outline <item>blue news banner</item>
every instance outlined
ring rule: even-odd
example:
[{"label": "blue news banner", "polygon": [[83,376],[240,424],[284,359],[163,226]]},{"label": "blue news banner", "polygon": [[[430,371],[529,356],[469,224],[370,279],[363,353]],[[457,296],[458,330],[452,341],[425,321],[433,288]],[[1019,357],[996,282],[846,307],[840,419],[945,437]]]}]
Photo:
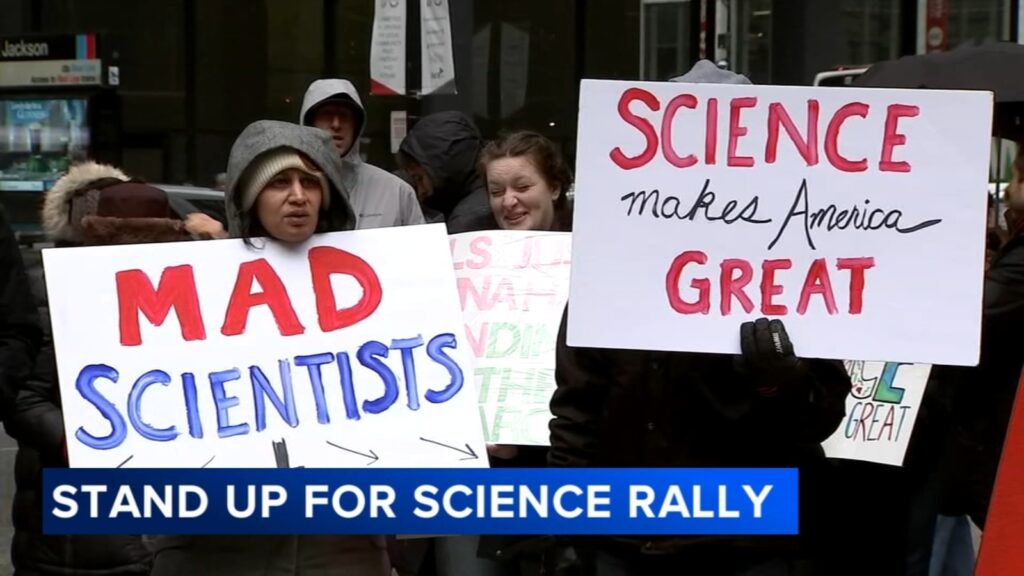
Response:
[{"label": "blue news banner", "polygon": [[51,534],[493,534],[789,535],[798,533],[798,472],[791,469],[367,469],[45,469],[44,474],[44,533]]}]

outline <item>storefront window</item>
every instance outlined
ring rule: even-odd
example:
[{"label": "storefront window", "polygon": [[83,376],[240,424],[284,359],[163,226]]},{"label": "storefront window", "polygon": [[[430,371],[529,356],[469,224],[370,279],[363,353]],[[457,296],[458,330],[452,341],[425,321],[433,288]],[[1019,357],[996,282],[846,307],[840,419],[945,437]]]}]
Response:
[{"label": "storefront window", "polygon": [[734,27],[736,44],[731,51],[735,56],[735,70],[747,76],[755,83],[770,83],[772,71],[771,60],[772,0],[751,0],[736,2],[730,12],[736,15],[737,21]]},{"label": "storefront window", "polygon": [[1008,26],[1009,0],[948,0],[947,49],[954,49],[958,47],[983,44],[1008,39]]},{"label": "storefront window", "polygon": [[643,5],[642,27],[642,79],[656,81],[665,80],[682,74],[688,69],[692,61],[690,34],[691,24],[691,6],[689,0],[678,0],[674,1],[645,1]]},{"label": "storefront window", "polygon": [[808,0],[733,0],[728,6],[727,13],[729,30],[728,63],[731,68],[746,75],[755,83],[808,84],[819,73],[847,66],[856,66],[900,57],[903,45],[901,0],[839,0],[827,3]]},{"label": "storefront window", "polygon": [[865,64],[897,58],[900,54],[900,0],[844,0],[842,4],[842,14],[846,53],[845,61],[837,64]]},{"label": "storefront window", "polygon": [[473,56],[468,62],[472,72],[463,77],[473,80],[471,104],[484,138],[489,138],[504,130],[526,129],[538,131],[560,144],[567,145],[574,140],[578,97],[578,83],[574,78],[576,63],[576,5],[570,2],[549,2],[545,0],[522,0],[515,2],[474,2]]}]

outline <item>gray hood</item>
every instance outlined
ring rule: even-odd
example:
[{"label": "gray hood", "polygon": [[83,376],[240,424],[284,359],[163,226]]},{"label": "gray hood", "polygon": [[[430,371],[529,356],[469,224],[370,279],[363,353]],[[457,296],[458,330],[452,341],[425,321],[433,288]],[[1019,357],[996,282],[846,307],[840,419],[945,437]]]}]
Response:
[{"label": "gray hood", "polygon": [[262,120],[251,124],[243,130],[234,143],[229,156],[225,200],[229,234],[234,238],[240,235],[240,216],[235,199],[240,193],[240,179],[253,160],[265,152],[282,147],[292,148],[304,154],[324,172],[330,184],[331,199],[329,213],[320,217],[327,219],[328,231],[353,230],[356,226],[356,217],[349,201],[349,193],[344,183],[341,163],[338,159],[330,134],[321,130],[278,121]]},{"label": "gray hood", "polygon": [[676,77],[669,80],[671,82],[692,83],[748,85],[753,83],[745,76],[731,71],[720,68],[709,60],[703,59],[695,63],[691,70],[681,76]]},{"label": "gray hood", "polygon": [[311,83],[304,96],[300,114],[300,123],[304,126],[311,126],[311,122],[307,117],[312,109],[327,100],[347,97],[357,109],[359,126],[356,132],[352,146],[348,152],[342,159],[347,162],[360,163],[361,157],[359,152],[360,142],[366,124],[365,119],[366,115],[365,108],[355,87],[350,81],[342,79],[322,79]]}]

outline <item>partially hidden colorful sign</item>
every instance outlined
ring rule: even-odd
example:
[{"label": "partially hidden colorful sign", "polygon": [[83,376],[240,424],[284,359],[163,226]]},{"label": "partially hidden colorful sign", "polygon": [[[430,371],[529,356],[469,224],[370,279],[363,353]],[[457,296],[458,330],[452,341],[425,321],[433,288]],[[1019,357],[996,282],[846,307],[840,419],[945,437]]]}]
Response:
[{"label": "partially hidden colorful sign", "polygon": [[918,414],[931,369],[929,365],[881,362],[846,361],[845,366],[851,377],[852,389],[846,403],[846,415],[842,423],[832,436],[822,444],[828,457],[867,461],[898,466],[902,465]]},{"label": "partially hidden colorful sign", "polygon": [[550,399],[554,389],[555,344],[568,292],[570,264],[571,234],[554,232],[491,231],[453,235],[450,240],[459,294],[465,321],[465,335],[476,360],[474,378],[481,420],[486,440],[495,444],[547,445],[549,441]]}]

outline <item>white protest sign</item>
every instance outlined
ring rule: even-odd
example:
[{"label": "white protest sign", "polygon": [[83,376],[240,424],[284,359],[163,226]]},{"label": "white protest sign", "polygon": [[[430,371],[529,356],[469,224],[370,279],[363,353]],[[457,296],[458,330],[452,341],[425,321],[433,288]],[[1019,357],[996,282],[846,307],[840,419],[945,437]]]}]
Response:
[{"label": "white protest sign", "polygon": [[912,434],[931,368],[929,365],[876,362],[846,361],[845,365],[850,374],[853,387],[846,404],[846,417],[834,434],[822,444],[828,457],[874,462],[898,466],[902,464]]},{"label": "white protest sign", "polygon": [[438,93],[455,93],[455,68],[453,54],[451,20],[448,0],[421,0],[421,91],[423,95]]},{"label": "white protest sign", "polygon": [[584,80],[581,91],[568,344],[574,346],[724,353],[738,353],[740,322],[763,316],[783,318],[800,356],[973,365],[978,361],[985,232],[986,187],[992,107],[991,93],[629,82]]},{"label": "white protest sign", "polygon": [[407,13],[406,0],[375,0],[374,16],[371,41],[370,60],[371,94],[376,95],[404,95],[406,90],[406,31]]},{"label": "white protest sign", "polygon": [[70,461],[74,467],[351,467],[375,464],[388,467],[482,467],[487,465],[472,381],[472,352],[464,336],[447,236],[443,224],[320,235],[294,248],[272,242],[253,249],[236,240],[45,250],[44,257]]},{"label": "white protest sign", "polygon": [[480,413],[486,441],[500,444],[545,445],[549,444],[550,399],[554,390],[555,344],[568,293],[571,240],[570,233],[511,231],[491,231],[451,235],[451,246],[459,293],[465,321],[466,339],[475,357],[475,375]]}]

